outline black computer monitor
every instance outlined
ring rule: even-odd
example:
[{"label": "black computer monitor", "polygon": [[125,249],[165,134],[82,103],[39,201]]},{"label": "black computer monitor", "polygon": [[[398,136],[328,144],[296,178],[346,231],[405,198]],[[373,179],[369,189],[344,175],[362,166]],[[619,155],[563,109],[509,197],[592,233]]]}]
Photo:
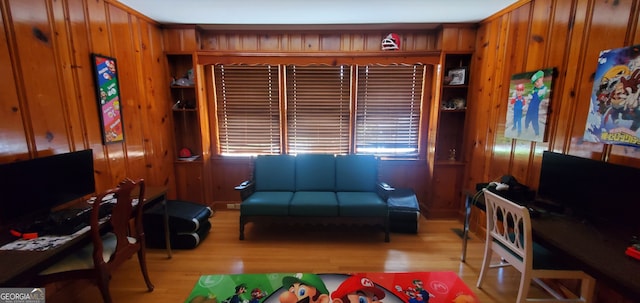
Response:
[{"label": "black computer monitor", "polygon": [[7,224],[46,214],[54,207],[86,196],[95,192],[94,164],[92,150],[85,150],[60,154],[28,160],[3,164],[0,165],[0,222]]},{"label": "black computer monitor", "polygon": [[552,201],[565,207],[565,213],[597,224],[627,226],[637,229],[640,216],[640,202],[637,191],[640,186],[640,169],[581,157],[545,151],[543,155],[538,192],[539,198]]}]

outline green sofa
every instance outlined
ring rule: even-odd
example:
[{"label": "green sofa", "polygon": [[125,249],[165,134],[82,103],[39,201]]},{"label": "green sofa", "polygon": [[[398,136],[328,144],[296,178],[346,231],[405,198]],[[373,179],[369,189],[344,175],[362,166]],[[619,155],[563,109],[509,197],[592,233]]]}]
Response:
[{"label": "green sofa", "polygon": [[241,194],[240,215],[240,240],[244,240],[244,227],[246,223],[262,220],[309,223],[314,222],[325,224],[330,223],[368,225],[380,226],[385,234],[385,241],[389,243],[389,212],[387,203],[388,193],[394,189],[384,183],[378,183],[378,159],[368,155],[350,155],[302,154],[297,156],[287,155],[260,155],[255,158],[253,177],[235,187]]}]

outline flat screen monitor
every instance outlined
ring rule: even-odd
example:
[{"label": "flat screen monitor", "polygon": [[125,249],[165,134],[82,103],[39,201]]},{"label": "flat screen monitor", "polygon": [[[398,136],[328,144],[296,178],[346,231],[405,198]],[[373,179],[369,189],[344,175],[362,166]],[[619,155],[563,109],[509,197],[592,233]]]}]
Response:
[{"label": "flat screen monitor", "polygon": [[95,189],[94,166],[92,150],[89,149],[10,163],[0,165],[0,223],[6,223],[19,222],[24,219],[46,214],[53,208],[60,205],[94,193]]},{"label": "flat screen monitor", "polygon": [[566,213],[594,223],[610,225],[621,225],[637,229],[640,215],[640,199],[638,199],[637,191],[640,185],[640,169],[601,161],[569,155],[545,151],[543,156],[537,197],[563,205],[566,209]]}]

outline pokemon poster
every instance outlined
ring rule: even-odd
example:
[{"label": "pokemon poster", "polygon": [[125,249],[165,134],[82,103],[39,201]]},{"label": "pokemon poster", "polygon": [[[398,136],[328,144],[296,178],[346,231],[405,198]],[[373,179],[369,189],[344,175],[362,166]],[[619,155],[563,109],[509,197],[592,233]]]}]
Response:
[{"label": "pokemon poster", "polygon": [[640,44],[635,46],[605,50],[600,52],[590,103],[584,136],[584,141],[640,147],[640,109],[639,105],[640,91]]}]

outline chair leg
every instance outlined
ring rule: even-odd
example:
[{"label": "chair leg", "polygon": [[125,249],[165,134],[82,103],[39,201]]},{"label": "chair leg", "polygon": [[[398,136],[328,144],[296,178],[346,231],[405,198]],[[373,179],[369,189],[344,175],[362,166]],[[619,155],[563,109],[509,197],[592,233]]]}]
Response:
[{"label": "chair leg", "polygon": [[154,286],[150,280],[148,273],[146,262],[146,253],[143,246],[138,251],[138,259],[141,270],[142,273],[146,284],[149,291],[150,292],[154,290]]},{"label": "chair leg", "polygon": [[106,270],[98,270],[97,275],[96,283],[101,293],[103,300],[104,303],[112,303],[112,300],[109,289],[109,285],[111,276]]},{"label": "chair leg", "polygon": [[483,262],[481,268],[481,269],[477,282],[477,288],[481,288],[486,273],[490,267],[491,259],[492,258],[491,241],[486,239],[485,244],[485,248]]},{"label": "chair leg", "polygon": [[241,214],[239,221],[239,240],[244,240],[245,237],[244,232],[245,226],[245,221],[243,216]]},{"label": "chair leg", "polygon": [[595,279],[588,275],[581,280],[580,291],[581,297],[584,301],[586,303],[592,303],[595,290]]},{"label": "chair leg", "polygon": [[530,287],[532,280],[531,276],[529,274],[525,273],[526,271],[521,273],[521,278],[516,303],[525,303],[527,299],[527,297]]}]

